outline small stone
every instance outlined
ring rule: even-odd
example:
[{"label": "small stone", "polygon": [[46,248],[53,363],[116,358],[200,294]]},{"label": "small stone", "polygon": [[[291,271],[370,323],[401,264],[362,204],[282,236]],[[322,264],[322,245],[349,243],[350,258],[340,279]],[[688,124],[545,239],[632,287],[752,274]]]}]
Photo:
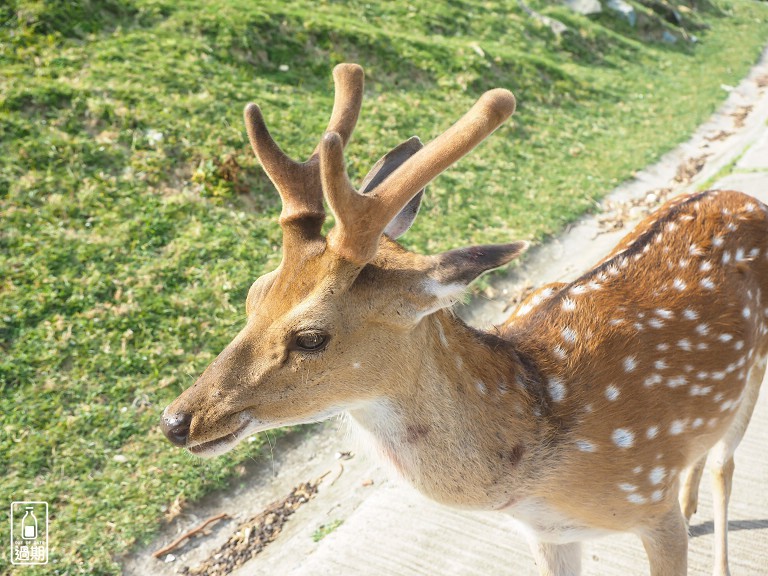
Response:
[{"label": "small stone", "polygon": [[662,41],[669,44],[673,44],[677,43],[678,39],[679,38],[667,30],[664,30],[663,34],[662,35]]},{"label": "small stone", "polygon": [[584,15],[598,14],[603,10],[599,0],[565,0],[565,5],[573,11],[579,14]]},{"label": "small stone", "polygon": [[164,562],[166,563],[170,563],[175,561],[176,560],[176,556],[170,553],[166,555]]},{"label": "small stone", "polygon": [[124,463],[128,461],[127,457],[121,454],[118,454],[113,456],[113,461],[119,462],[120,463]]},{"label": "small stone", "polygon": [[609,0],[606,5],[608,9],[616,13],[626,19],[630,26],[635,27],[637,19],[637,14],[633,6],[632,6],[623,0]]}]

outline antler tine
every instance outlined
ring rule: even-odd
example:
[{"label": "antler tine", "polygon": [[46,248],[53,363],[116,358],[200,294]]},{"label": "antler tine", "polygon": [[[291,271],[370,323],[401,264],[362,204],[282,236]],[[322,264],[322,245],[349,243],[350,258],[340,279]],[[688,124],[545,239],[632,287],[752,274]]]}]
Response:
[{"label": "antler tine", "polygon": [[280,194],[283,205],[280,221],[282,225],[301,218],[323,221],[325,214],[322,201],[322,195],[317,193],[319,178],[315,167],[295,161],[282,151],[269,132],[260,109],[256,104],[251,103],[246,106],[244,114],[248,136],[252,147],[262,166]]},{"label": "antler tine", "polygon": [[[283,206],[280,221],[284,229],[285,242],[291,234],[287,230],[296,230],[302,241],[319,235],[325,215],[319,169],[319,145],[306,162],[298,162],[289,157],[274,140],[269,132],[260,109],[256,104],[249,103],[244,112],[246,127],[250,143],[262,166],[280,194]],[[355,64],[341,64],[336,66],[333,73],[335,86],[334,104],[328,128],[341,134],[345,145],[350,138],[358,119],[362,103],[364,76],[363,68]]]},{"label": "antler tine", "polygon": [[[326,132],[337,132],[342,137],[343,147],[347,144],[356,125],[361,110],[364,86],[364,71],[360,65],[348,63],[336,65],[333,71],[335,90],[334,105]],[[319,155],[320,145],[319,143],[314,152],[313,157]]]},{"label": "antler tine", "polygon": [[494,89],[485,93],[461,119],[415,154],[370,193],[360,195],[349,182],[344,165],[342,137],[338,134],[328,133],[323,139],[320,146],[321,179],[324,192],[338,222],[328,237],[329,246],[344,258],[358,264],[369,262],[375,255],[380,237],[387,225],[411,199],[416,193],[447,168],[469,152],[511,116],[515,109],[516,102],[512,93],[503,89]]}]

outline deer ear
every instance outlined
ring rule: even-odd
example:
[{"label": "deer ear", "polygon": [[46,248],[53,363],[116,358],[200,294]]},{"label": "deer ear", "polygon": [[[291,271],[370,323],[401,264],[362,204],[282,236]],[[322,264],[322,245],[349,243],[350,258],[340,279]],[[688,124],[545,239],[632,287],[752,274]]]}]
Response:
[{"label": "deer ear", "polygon": [[530,244],[524,240],[508,244],[483,245],[457,249],[433,256],[435,263],[430,275],[435,281],[444,286],[461,286],[462,290],[483,273],[507,264],[524,252]]},{"label": "deer ear", "polygon": [[476,246],[453,250],[427,258],[431,259],[427,278],[424,282],[415,303],[414,316],[416,321],[443,308],[449,307],[459,300],[469,284],[483,273],[508,263],[528,248],[529,242],[521,241],[508,244]]},{"label": "deer ear", "polygon": [[[376,162],[364,179],[360,187],[360,192],[364,194],[372,191],[396,169],[424,146],[418,137],[413,136],[393,149]],[[418,213],[425,188],[420,190],[396,216],[389,223],[383,231],[389,238],[396,239],[406,232],[412,225]]]}]

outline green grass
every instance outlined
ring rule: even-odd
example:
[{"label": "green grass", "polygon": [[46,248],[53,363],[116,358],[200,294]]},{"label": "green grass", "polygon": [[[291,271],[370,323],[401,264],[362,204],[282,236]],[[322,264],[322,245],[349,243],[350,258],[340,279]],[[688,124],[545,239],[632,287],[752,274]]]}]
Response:
[{"label": "green grass", "polygon": [[[279,201],[248,149],[241,118],[244,103],[255,99],[262,107],[274,134],[290,153],[305,158],[317,143],[332,105],[331,66],[343,61],[359,61],[368,71],[363,116],[348,151],[350,173],[359,178],[383,152],[415,133],[427,141],[449,125],[486,89],[502,85],[515,91],[520,105],[514,120],[430,187],[420,219],[403,240],[407,247],[427,253],[475,242],[544,238],[561,230],[619,182],[686,137],[725,96],[719,85],[737,83],[757,57],[765,39],[768,5],[750,1],[697,2],[691,18],[710,27],[695,32],[700,42],[669,45],[656,41],[664,26],[641,6],[641,25],[635,30],[606,13],[590,20],[535,0],[531,6],[569,25],[570,32],[559,38],[524,14],[516,1],[432,3],[429,13],[400,0],[380,4],[354,1],[13,0],[0,6],[0,425],[0,491],[8,500],[0,508],[0,524],[6,525],[10,500],[48,500],[51,512],[51,565],[24,573],[117,574],[119,555],[152,537],[167,507],[179,497],[191,501],[236,475],[240,461],[259,456],[261,442],[248,443],[226,457],[201,463],[167,444],[156,427],[161,409],[202,371],[243,322],[245,295],[250,282],[279,261]],[[0,573],[8,570],[8,557],[1,558]]]},{"label": "green grass", "polygon": [[321,540],[331,533],[343,523],[343,520],[336,519],[332,521],[327,524],[323,524],[318,527],[313,533],[312,538],[315,543],[319,542]]}]

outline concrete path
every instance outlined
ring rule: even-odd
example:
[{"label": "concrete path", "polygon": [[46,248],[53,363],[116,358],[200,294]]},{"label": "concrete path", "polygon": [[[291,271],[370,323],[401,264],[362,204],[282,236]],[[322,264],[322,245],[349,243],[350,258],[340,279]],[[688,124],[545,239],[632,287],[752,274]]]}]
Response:
[{"label": "concrete path", "polygon": [[[344,461],[336,458],[337,451],[355,450],[353,442],[331,424],[304,436],[292,436],[276,444],[270,466],[251,466],[247,484],[208,497],[174,522],[148,549],[124,559],[125,574],[174,574],[183,566],[194,567],[210,555],[237,529],[237,522],[253,517],[270,502],[286,496],[294,485],[330,472],[321,483],[318,495],[294,514],[276,541],[233,573],[238,575],[301,576],[441,576],[536,575],[536,568],[524,542],[504,515],[460,512],[431,503],[407,487],[392,481],[375,463],[360,455]],[[674,193],[694,190],[709,182],[711,188],[730,188],[749,192],[768,204],[768,51],[749,77],[732,92],[723,108],[686,143],[611,195],[605,204],[607,212],[640,216],[663,194],[653,191],[670,186]],[[768,575],[768,407],[768,393],[763,392],[746,436],[736,454],[736,475],[730,511],[730,565],[734,576]],[[488,325],[505,318],[508,298],[527,282],[534,285],[572,279],[605,254],[632,227],[630,222],[620,230],[606,231],[605,216],[583,220],[556,240],[535,250],[524,266],[494,284],[487,300],[477,301],[460,313],[474,325]],[[585,545],[584,574],[596,576],[648,574],[648,563],[638,538],[619,534]],[[712,573],[712,511],[710,486],[705,474],[698,513],[692,520],[688,573],[695,575]],[[166,563],[149,557],[151,553],[206,517],[222,511],[230,512],[236,519],[216,527],[208,537],[180,548]],[[681,165],[706,155],[704,166],[697,174],[682,175]],[[312,538],[319,526],[343,522],[317,543]]]}]

